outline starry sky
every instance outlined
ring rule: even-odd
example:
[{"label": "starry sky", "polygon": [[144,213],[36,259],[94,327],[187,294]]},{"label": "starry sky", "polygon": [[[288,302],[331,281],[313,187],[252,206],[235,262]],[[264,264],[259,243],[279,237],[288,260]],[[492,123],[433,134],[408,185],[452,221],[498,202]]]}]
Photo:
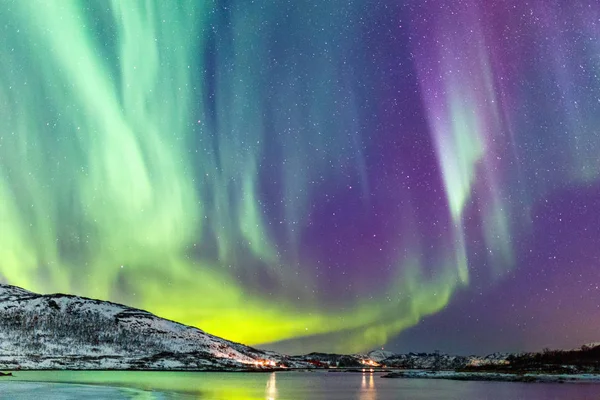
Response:
[{"label": "starry sky", "polygon": [[488,352],[577,346],[600,339],[600,109],[600,4],[595,0],[375,0],[250,0],[139,1],[135,0],[0,1],[0,273],[0,280],[40,292],[66,292],[130,304],[239,342],[294,353],[314,351],[357,352],[381,347],[394,351]]}]

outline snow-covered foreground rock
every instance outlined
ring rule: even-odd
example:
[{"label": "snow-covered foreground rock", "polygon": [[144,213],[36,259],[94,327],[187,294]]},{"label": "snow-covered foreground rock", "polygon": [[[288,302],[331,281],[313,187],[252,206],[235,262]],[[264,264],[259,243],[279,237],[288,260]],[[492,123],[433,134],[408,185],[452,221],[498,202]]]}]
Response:
[{"label": "snow-covered foreground rock", "polygon": [[39,295],[14,286],[0,284],[0,369],[129,369],[152,370],[212,370],[235,369],[260,369],[282,367],[310,367],[305,363],[291,360],[287,357],[273,352],[259,350],[216,337],[196,328],[160,318],[148,312],[109,302],[62,294]]}]

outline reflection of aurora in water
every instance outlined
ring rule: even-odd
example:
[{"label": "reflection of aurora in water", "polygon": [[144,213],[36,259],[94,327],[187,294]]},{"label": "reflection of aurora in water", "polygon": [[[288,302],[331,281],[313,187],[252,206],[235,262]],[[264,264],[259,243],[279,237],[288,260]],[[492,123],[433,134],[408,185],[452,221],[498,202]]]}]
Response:
[{"label": "reflection of aurora in water", "polygon": [[[251,344],[288,340],[283,349],[358,351],[380,345],[427,316],[443,310],[460,288],[483,294],[488,284],[527,268],[546,277],[547,251],[557,243],[546,229],[541,244],[524,250],[520,245],[539,227],[539,207],[558,192],[577,197],[580,188],[593,188],[585,210],[599,210],[594,190],[600,171],[598,53],[600,5],[592,1],[565,3],[469,0],[461,3],[441,0],[422,2],[306,1],[302,5],[263,1],[183,1],[177,9],[158,1],[49,1],[7,1],[0,16],[4,41],[0,44],[0,273],[2,280],[37,291],[64,291],[129,303],[231,339]],[[552,208],[544,216],[575,235],[584,228],[562,217],[564,209]],[[587,290],[585,278],[552,293],[558,303],[572,292]],[[584,265],[591,271],[598,263],[573,255],[553,271]],[[573,340],[584,338],[589,329],[571,313],[565,326],[581,326]],[[590,241],[600,239],[599,227],[585,227]],[[521,325],[506,335],[528,341]]]},{"label": "reflection of aurora in water", "polygon": [[[276,378],[278,387],[277,400],[290,399],[335,400],[360,399],[364,398],[382,400],[387,400],[403,398],[429,400],[443,398],[471,400],[483,398],[493,400],[520,398],[539,400],[551,398],[585,399],[594,398],[598,389],[593,385],[515,385],[510,383],[464,382],[444,380],[396,379],[381,379],[376,376],[371,380],[368,376],[363,380],[359,373],[319,373],[298,371],[289,373],[278,373]],[[178,398],[244,400],[265,400],[265,384],[271,377],[267,374],[158,372],[91,371],[21,371],[13,379],[22,380],[44,380],[58,382],[69,382],[64,393],[68,398],[80,398],[74,393],[78,390],[89,398],[109,398],[111,391],[114,398],[137,398],[134,390],[141,389],[147,393],[139,393],[140,398],[157,399],[173,399]],[[30,391],[22,392],[25,398],[30,400],[33,388],[42,390],[40,398],[60,397],[60,390],[46,390],[47,384],[19,382],[11,381],[0,381],[2,392],[14,393],[7,388],[12,384],[29,386]],[[136,388],[132,390],[106,388],[105,385]]]}]

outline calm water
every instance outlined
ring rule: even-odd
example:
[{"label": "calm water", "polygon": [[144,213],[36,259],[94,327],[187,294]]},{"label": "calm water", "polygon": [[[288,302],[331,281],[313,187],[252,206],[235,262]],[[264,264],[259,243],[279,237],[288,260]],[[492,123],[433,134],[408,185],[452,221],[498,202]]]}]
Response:
[{"label": "calm water", "polygon": [[567,399],[571,400],[600,399],[600,384],[538,384],[483,382],[467,382],[436,380],[398,379],[383,379],[377,374],[314,372],[248,373],[193,373],[171,372],[17,372],[15,378],[0,378],[0,399],[55,399],[59,400],[80,399],[136,399],[140,400],[169,399],[283,400],[346,400],[350,399],[363,400],[413,399],[418,400],[440,399],[463,400],[515,400],[519,399],[536,400]]}]

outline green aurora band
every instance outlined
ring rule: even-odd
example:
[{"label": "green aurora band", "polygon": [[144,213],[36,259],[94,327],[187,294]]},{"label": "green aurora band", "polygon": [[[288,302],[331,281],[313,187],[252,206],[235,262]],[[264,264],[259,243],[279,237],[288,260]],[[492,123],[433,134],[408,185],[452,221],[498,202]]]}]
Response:
[{"label": "green aurora band", "polygon": [[[374,348],[446,306],[457,289],[469,283],[464,215],[475,189],[478,174],[485,174],[487,183],[476,191],[487,200],[481,211],[485,244],[499,254],[497,274],[501,276],[512,264],[510,209],[504,206],[489,147],[502,123],[483,43],[465,46],[450,42],[442,46],[440,67],[459,71],[436,79],[423,66],[419,79],[445,89],[443,94],[425,90],[423,99],[442,177],[451,228],[438,245],[433,261],[422,256],[430,246],[404,223],[398,223],[402,245],[385,286],[369,293],[355,292],[342,305],[326,301],[315,290],[320,281],[301,264],[303,228],[320,187],[359,186],[360,198],[369,194],[360,111],[347,94],[341,102],[332,93],[353,93],[354,83],[344,68],[346,55],[353,54],[352,42],[342,39],[359,35],[358,28],[344,22],[344,15],[359,15],[361,2],[353,0],[341,8],[337,2],[311,0],[296,8],[269,2],[233,6],[224,18],[213,1],[140,1],[3,1],[0,22],[5,26],[0,55],[0,280],[40,292],[61,291],[124,302],[238,342],[257,345],[307,337],[320,338],[311,350],[354,352]],[[298,31],[278,57],[290,60],[286,68],[278,66],[273,53],[274,32],[281,22],[314,30],[323,29],[323,42],[315,44]],[[280,215],[270,218],[271,206],[263,192],[262,180],[272,176],[281,183],[277,193]],[[451,64],[450,55],[458,53],[478,61],[473,68],[462,70]],[[416,55],[422,66],[434,64],[425,54]],[[587,179],[596,179],[598,172],[588,170]],[[273,290],[264,290],[263,279]]]},{"label": "green aurora band", "polygon": [[[14,36],[2,42],[1,128],[0,139],[0,217],[3,224],[0,239],[0,271],[5,281],[34,290],[75,292],[98,298],[126,300],[168,318],[198,326],[211,333],[248,344],[258,344],[309,335],[344,332],[344,339],[322,345],[335,350],[358,351],[385,343],[388,337],[415,323],[423,316],[443,309],[459,281],[452,265],[432,282],[419,274],[419,260],[404,260],[411,263],[383,297],[343,310],[325,310],[314,300],[298,304],[287,297],[274,299],[246,290],[227,266],[237,263],[234,246],[245,244],[244,254],[254,258],[286,287],[303,288],[294,282],[300,274],[282,268],[264,220],[257,192],[258,164],[264,144],[260,107],[250,107],[248,99],[255,100],[262,42],[253,32],[259,14],[237,15],[232,23],[239,35],[230,54],[218,55],[232,66],[218,76],[218,133],[210,135],[210,124],[198,124],[191,95],[203,90],[193,85],[191,67],[202,59],[201,46],[193,46],[210,23],[210,2],[184,2],[179,10],[163,2],[111,2],[110,11],[100,10],[101,2],[94,3],[96,21],[87,19],[90,12],[88,2],[67,1],[55,2],[10,2],[11,13],[3,13],[4,23],[21,27]],[[284,198],[291,236],[303,213],[310,176],[297,176],[299,157],[290,149]],[[219,150],[188,151],[194,132],[207,142],[216,136]],[[211,260],[194,251],[202,240],[212,240],[218,247],[218,258]],[[357,149],[349,150],[355,154],[326,154],[333,162],[346,157],[361,157]],[[105,24],[116,31],[109,44],[101,34]]]}]

